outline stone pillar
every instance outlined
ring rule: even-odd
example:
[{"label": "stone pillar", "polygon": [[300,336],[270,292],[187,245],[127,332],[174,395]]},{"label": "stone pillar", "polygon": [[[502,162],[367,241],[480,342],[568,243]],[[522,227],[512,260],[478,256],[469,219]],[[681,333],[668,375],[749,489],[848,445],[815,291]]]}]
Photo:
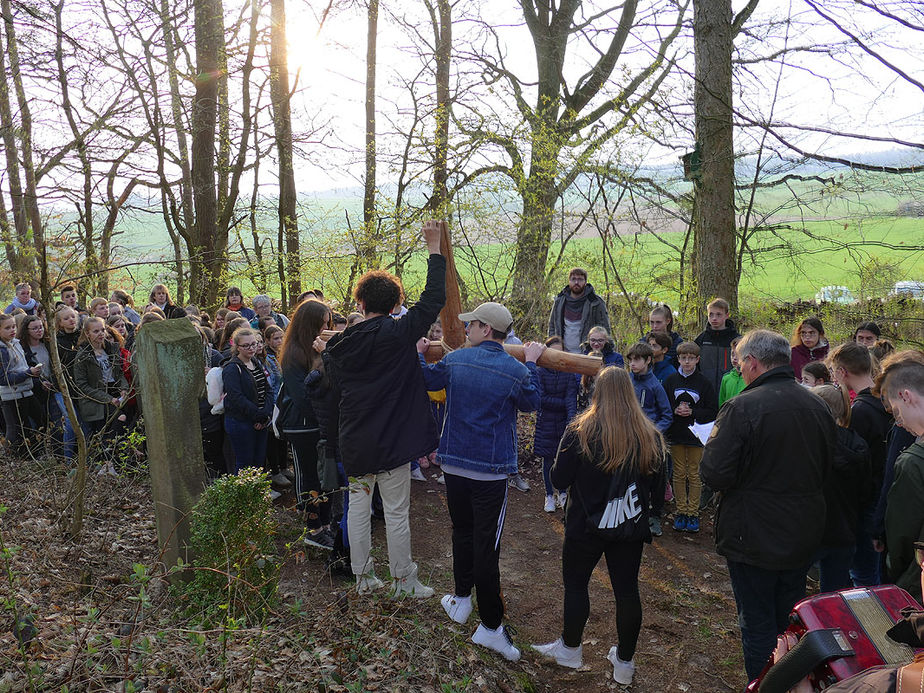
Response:
[{"label": "stone pillar", "polygon": [[174,319],[149,323],[137,332],[134,365],[137,371],[135,381],[142,407],[159,545],[164,552],[164,562],[168,567],[175,566],[179,557],[188,564],[189,514],[205,487],[206,475],[203,457],[198,402],[204,386],[204,366],[202,342],[199,334],[187,319]]}]

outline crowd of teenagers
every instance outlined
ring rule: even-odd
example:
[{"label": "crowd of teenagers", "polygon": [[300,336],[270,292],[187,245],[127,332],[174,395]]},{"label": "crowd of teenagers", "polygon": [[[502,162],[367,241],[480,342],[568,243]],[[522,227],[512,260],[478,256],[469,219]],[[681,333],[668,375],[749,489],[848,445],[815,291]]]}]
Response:
[{"label": "crowd of teenagers", "polygon": [[[499,561],[508,489],[530,490],[518,469],[517,412],[537,412],[533,453],[542,460],[545,512],[564,510],[562,629],[558,639],[533,648],[564,667],[582,667],[582,634],[590,612],[588,584],[594,567],[605,557],[616,602],[616,643],[608,654],[616,683],[631,684],[642,619],[639,574],[644,545],[662,534],[663,520],[676,532],[697,533],[704,508],[717,503],[716,547],[727,560],[738,611],[748,679],[754,678],[768,659],[814,565],[822,591],[895,582],[921,601],[920,568],[913,548],[924,532],[924,352],[895,350],[873,321],[860,324],[849,342],[830,346],[820,319],[807,316],[789,338],[763,329],[739,335],[723,298],[708,303],[706,328],[691,341],[675,333],[671,308],[660,304],[649,313],[649,331],[620,354],[610,326],[607,306],[578,267],[554,299],[544,340],[523,344],[524,363],[507,354],[503,345],[517,340],[508,308],[490,301],[458,316],[466,324],[467,346],[428,360],[442,335],[438,316],[445,302],[446,259],[440,254],[439,225],[428,221],[422,231],[429,254],[426,287],[408,309],[400,280],[385,271],[366,272],[355,285],[355,312],[341,316],[317,289],[303,293],[288,316],[275,311],[270,296],[256,295],[247,306],[240,288],[231,287],[213,318],[194,306],[176,307],[166,286],[157,283],[140,311],[121,289],[80,306],[75,285],[62,286],[59,303],[46,311],[33,297],[30,283],[20,284],[0,319],[0,391],[8,455],[38,454],[37,445],[71,459],[78,426],[93,442],[100,474],[115,473],[113,445],[143,417],[132,385],[135,336],[152,321],[188,319],[199,331],[210,394],[199,401],[204,456],[210,478],[255,466],[268,472],[275,498],[291,489],[306,523],[305,543],[327,551],[329,569],[354,577],[360,595],[384,588],[371,557],[371,518],[384,518],[392,596],[433,597],[434,588],[421,582],[411,554],[411,480],[429,481],[423,470],[437,466],[450,514],[454,586],[440,601],[450,619],[464,625],[477,605],[480,621],[471,639],[514,662],[521,656],[505,621]],[[604,366],[594,377],[538,366],[547,348],[601,357]],[[68,415],[52,362],[48,337],[52,330],[76,417]],[[122,461],[137,451],[123,445]]]}]

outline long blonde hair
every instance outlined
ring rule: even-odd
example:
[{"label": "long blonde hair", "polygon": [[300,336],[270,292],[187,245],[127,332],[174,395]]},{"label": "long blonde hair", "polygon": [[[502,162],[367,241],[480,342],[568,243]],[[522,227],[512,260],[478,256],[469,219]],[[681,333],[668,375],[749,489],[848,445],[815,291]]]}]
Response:
[{"label": "long blonde hair", "polygon": [[658,469],[666,455],[666,445],[662,435],[644,413],[639,404],[628,371],[611,366],[602,369],[596,377],[594,395],[591,403],[585,411],[578,415],[570,425],[576,434],[585,457],[595,460],[604,473],[612,474],[625,465],[636,468],[641,474],[646,475]]},{"label": "long blonde hair", "polygon": [[810,391],[815,395],[822,399],[828,406],[837,424],[842,427],[849,427],[851,415],[851,410],[849,396],[846,387],[828,383],[811,387]]}]

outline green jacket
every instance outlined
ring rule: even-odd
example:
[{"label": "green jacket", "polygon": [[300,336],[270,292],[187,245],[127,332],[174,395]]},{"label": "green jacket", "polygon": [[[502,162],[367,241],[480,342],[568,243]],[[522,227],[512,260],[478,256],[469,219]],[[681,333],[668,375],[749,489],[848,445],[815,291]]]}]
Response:
[{"label": "green jacket", "polygon": [[[80,347],[74,360],[73,369],[75,389],[74,396],[81,419],[87,422],[105,420],[110,413],[112,394],[107,391],[102,372],[92,348],[88,343]],[[115,389],[127,391],[129,387],[123,372],[121,355],[117,346],[107,342],[105,348],[110,360]]]},{"label": "green jacket", "polygon": [[888,492],[885,519],[888,571],[895,584],[909,592],[919,603],[922,598],[920,579],[920,568],[915,560],[914,541],[924,541],[924,444],[916,441],[897,458],[894,468],[894,481]]},{"label": "green jacket", "polygon": [[724,374],[720,386],[718,403],[720,408],[725,402],[738,394],[745,389],[746,385],[740,372],[736,367]]}]

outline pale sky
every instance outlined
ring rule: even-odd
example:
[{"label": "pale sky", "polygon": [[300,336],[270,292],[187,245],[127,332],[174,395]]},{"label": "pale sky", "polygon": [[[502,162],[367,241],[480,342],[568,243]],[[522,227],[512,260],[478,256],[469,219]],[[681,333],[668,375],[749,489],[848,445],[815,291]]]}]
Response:
[{"label": "pale sky", "polygon": [[[362,163],[359,157],[363,140],[363,97],[365,70],[366,20],[362,11],[356,9],[331,15],[318,37],[316,19],[301,6],[289,5],[290,65],[300,68],[299,89],[293,102],[293,116],[299,123],[318,110],[329,118],[334,136],[327,141],[337,148],[322,151],[315,166],[304,163],[297,172],[299,192],[361,185]],[[866,55],[859,64],[860,74],[851,69],[855,59],[845,52],[840,66],[826,58],[808,54],[794,55],[787,63],[774,111],[775,119],[817,126],[830,125],[869,135],[890,136],[924,143],[924,92],[898,79]],[[395,84],[414,75],[421,65],[408,54],[410,38],[383,9],[379,21],[379,112],[377,128],[381,134],[391,129],[389,122],[408,95]],[[914,76],[924,74],[919,32],[893,27],[888,37],[882,28],[886,21],[866,14],[861,28],[893,46],[884,53]],[[534,53],[525,28],[514,26],[520,18],[510,8],[500,16],[497,3],[485,3],[482,13],[492,24],[509,25],[499,31],[506,42],[509,64],[520,74],[534,73]],[[871,142],[845,141],[827,136],[790,134],[809,150],[842,153],[889,149],[893,145]],[[779,67],[761,72],[767,87],[759,90],[751,78],[741,78],[747,93],[735,95],[741,109],[769,114],[772,97],[772,79]],[[804,0],[763,0],[751,21],[760,23],[765,17],[790,13],[803,21],[816,16]],[[845,38],[834,29],[817,25],[813,28],[794,27],[789,34],[789,45],[803,45]],[[421,3],[384,1],[392,11],[422,22]],[[856,32],[855,17],[838,9],[844,2],[820,2],[823,10],[836,15]],[[583,71],[580,52],[569,65],[572,73]],[[464,34],[468,28],[464,17],[455,30],[457,37]],[[386,169],[380,169],[379,184],[388,182]],[[734,0],[736,12],[746,0]],[[771,52],[766,43],[760,47],[762,53]],[[381,135],[383,148],[388,146],[387,138]]]}]

